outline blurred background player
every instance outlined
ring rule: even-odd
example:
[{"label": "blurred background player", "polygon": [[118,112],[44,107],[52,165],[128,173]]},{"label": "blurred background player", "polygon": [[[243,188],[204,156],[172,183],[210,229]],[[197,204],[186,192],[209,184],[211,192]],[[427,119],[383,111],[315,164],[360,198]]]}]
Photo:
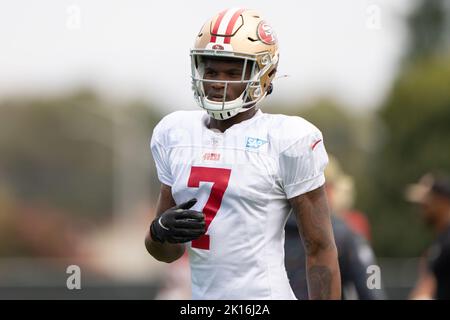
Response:
[{"label": "blurred background player", "polygon": [[[332,223],[338,254],[339,265],[341,274],[342,299],[360,299],[369,300],[386,298],[383,289],[370,289],[367,285],[368,274],[366,269],[372,265],[376,265],[375,257],[372,249],[367,239],[371,233],[366,216],[358,212],[358,223],[353,223],[345,218],[353,205],[354,191],[352,178],[343,172],[337,160],[334,156],[329,155],[329,163],[325,171],[326,181],[326,189],[332,214]],[[291,285],[298,299],[308,299],[308,290],[305,272],[305,254],[298,231],[297,223],[291,215],[286,225],[285,258],[287,270]]]},{"label": "blurred background player", "polygon": [[429,173],[422,177],[418,183],[409,186],[406,191],[406,196],[407,200],[420,206],[421,215],[424,222],[433,232],[436,238],[423,255],[419,267],[419,277],[415,287],[411,293],[410,299],[450,299],[450,178],[446,175],[436,175]]}]

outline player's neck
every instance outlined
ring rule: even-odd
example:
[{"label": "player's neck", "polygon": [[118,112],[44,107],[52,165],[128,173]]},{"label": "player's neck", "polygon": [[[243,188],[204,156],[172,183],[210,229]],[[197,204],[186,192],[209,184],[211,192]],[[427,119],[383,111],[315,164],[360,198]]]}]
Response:
[{"label": "player's neck", "polygon": [[208,127],[210,129],[216,129],[222,132],[222,133],[234,125],[246,120],[250,119],[257,113],[258,109],[255,107],[247,111],[239,113],[233,117],[225,120],[218,120],[211,117],[210,120]]}]

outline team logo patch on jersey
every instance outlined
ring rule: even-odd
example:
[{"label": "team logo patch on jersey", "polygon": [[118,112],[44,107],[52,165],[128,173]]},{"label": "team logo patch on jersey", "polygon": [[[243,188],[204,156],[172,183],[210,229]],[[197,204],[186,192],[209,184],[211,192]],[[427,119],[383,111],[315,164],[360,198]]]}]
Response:
[{"label": "team logo patch on jersey", "polygon": [[264,140],[257,138],[247,137],[246,144],[246,148],[252,148],[256,149],[268,142],[265,140]]},{"label": "team logo patch on jersey", "polygon": [[208,152],[203,154],[203,160],[217,161],[220,160],[220,153],[216,153]]}]

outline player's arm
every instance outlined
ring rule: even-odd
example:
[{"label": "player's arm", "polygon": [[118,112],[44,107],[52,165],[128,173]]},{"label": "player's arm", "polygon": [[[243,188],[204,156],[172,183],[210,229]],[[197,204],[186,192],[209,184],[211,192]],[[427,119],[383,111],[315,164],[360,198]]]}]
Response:
[{"label": "player's arm", "polygon": [[168,263],[172,262],[180,258],[185,252],[185,243],[197,238],[205,233],[205,223],[203,213],[189,209],[195,204],[196,200],[192,199],[184,203],[177,206],[172,196],[171,187],[163,184],[162,183],[157,203],[156,216],[151,225],[146,235],[145,244],[147,251],[157,260]]},{"label": "player's arm", "polygon": [[325,191],[323,185],[322,187],[298,196],[289,199],[296,215],[298,228],[304,243],[306,255],[306,263],[308,290],[310,299],[341,299],[341,285],[337,251],[332,228],[329,209]]},{"label": "player's arm", "polygon": [[419,276],[416,284],[410,294],[409,299],[416,300],[429,300],[434,298],[436,287],[436,282],[435,278],[432,273],[427,266],[427,262],[425,257],[421,257],[419,267]]}]

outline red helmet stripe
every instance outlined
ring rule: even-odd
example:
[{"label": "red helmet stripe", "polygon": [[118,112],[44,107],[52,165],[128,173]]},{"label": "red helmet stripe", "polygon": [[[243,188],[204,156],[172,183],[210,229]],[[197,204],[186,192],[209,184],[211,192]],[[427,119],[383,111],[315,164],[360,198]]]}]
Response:
[{"label": "red helmet stripe", "polygon": [[216,42],[216,38],[215,34],[219,33],[218,32],[219,27],[222,20],[224,16],[228,10],[223,10],[219,15],[214,25],[214,27],[212,31],[212,35],[210,41],[211,42]]},{"label": "red helmet stripe", "polygon": [[224,43],[229,44],[231,40],[231,38],[232,32],[237,20],[242,13],[246,9],[241,9],[237,11],[236,11],[232,17],[228,25],[226,30]]}]

